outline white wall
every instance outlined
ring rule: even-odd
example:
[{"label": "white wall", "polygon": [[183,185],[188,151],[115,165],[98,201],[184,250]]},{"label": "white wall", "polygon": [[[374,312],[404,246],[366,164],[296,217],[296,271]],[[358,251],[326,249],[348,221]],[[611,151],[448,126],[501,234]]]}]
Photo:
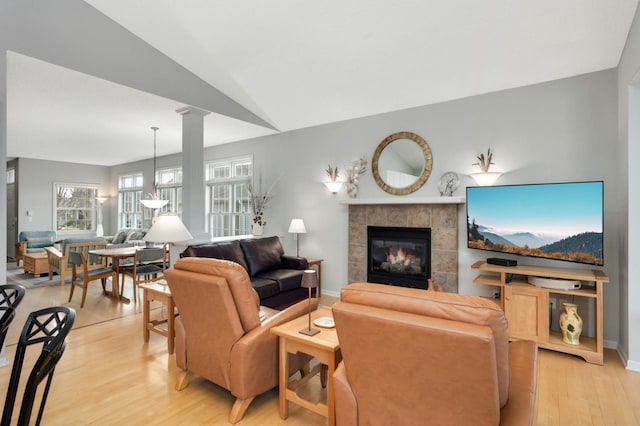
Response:
[{"label": "white wall", "polygon": [[618,69],[618,121],[619,169],[618,173],[619,183],[619,216],[620,254],[619,258],[621,298],[620,311],[618,321],[620,325],[620,344],[618,349],[629,368],[640,371],[640,289],[637,284],[640,279],[640,265],[637,261],[640,256],[640,246],[637,242],[640,238],[640,224],[638,220],[640,213],[640,195],[637,188],[640,181],[640,170],[637,165],[640,160],[640,8],[636,13]]}]

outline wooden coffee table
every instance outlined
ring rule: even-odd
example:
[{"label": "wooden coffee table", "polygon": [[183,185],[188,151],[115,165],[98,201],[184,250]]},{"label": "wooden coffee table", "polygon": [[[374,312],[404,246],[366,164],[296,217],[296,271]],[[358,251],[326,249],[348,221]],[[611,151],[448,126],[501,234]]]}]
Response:
[{"label": "wooden coffee table", "polygon": [[48,257],[46,252],[38,252],[36,253],[25,253],[23,256],[23,271],[26,273],[30,273],[37,277],[39,277],[44,274],[49,274],[49,268]]},{"label": "wooden coffee table", "polygon": [[[327,417],[329,426],[335,425],[334,391],[331,378],[341,358],[340,348],[335,328],[325,328],[317,326],[312,323],[312,327],[321,331],[311,337],[298,332],[308,327],[308,315],[305,315],[281,325],[272,328],[271,332],[279,336],[279,401],[280,417],[285,420],[288,416],[288,401],[291,401],[310,410]],[[316,372],[312,372],[301,380],[289,382],[287,373],[289,369],[288,362],[288,353],[294,354],[300,352],[316,357],[319,363],[328,367],[327,394],[327,403],[314,403],[304,399],[296,393],[296,388],[302,385],[302,383],[314,376]],[[332,317],[332,310],[327,307],[322,307],[311,313],[312,321],[321,317]]]}]

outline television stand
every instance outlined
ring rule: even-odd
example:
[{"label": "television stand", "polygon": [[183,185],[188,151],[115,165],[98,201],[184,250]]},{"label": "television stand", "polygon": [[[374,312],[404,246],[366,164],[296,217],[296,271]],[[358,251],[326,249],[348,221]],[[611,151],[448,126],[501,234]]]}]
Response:
[{"label": "television stand", "polygon": [[[603,285],[609,278],[600,270],[541,267],[521,265],[509,267],[489,264],[484,261],[478,261],[470,267],[481,272],[475,279],[473,283],[500,287],[500,305],[508,319],[510,340],[532,340],[537,342],[539,347],[579,356],[591,363],[603,365]],[[579,346],[564,344],[561,333],[550,330],[549,315],[549,294],[576,296],[590,298],[595,302],[595,319],[589,319],[595,322],[595,337],[581,336]],[[529,276],[547,278],[555,280],[574,280],[582,283],[581,289],[560,289],[539,287],[528,283]]]}]

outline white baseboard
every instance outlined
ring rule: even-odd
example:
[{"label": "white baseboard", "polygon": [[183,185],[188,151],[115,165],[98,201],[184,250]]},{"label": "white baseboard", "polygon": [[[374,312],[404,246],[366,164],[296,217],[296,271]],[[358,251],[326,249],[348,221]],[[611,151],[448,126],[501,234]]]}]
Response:
[{"label": "white baseboard", "polygon": [[626,352],[621,346],[618,346],[615,348],[622,362],[626,369],[634,371],[640,371],[640,361],[629,360],[628,354]]}]

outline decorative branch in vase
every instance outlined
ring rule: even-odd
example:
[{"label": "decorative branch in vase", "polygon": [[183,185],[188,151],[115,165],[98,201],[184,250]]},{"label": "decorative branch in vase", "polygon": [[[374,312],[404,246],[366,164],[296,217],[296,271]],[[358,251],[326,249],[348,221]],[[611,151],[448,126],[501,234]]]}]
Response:
[{"label": "decorative branch in vase", "polygon": [[266,191],[263,191],[262,176],[260,173],[258,180],[258,187],[255,189],[251,183],[247,187],[250,199],[250,205],[253,215],[253,231],[254,235],[261,235],[263,230],[267,223],[264,217],[264,212],[268,203],[271,199],[273,189],[277,181],[275,181],[270,185]]},{"label": "decorative branch in vase", "polygon": [[471,164],[474,165],[478,165],[482,171],[484,173],[488,173],[491,165],[492,165],[496,164],[492,162],[492,158],[493,154],[492,154],[490,149],[488,149],[486,160],[484,154],[480,154],[480,156],[477,156],[478,162],[476,163]]},{"label": "decorative branch in vase", "polygon": [[338,167],[333,167],[329,164],[327,169],[325,170],[330,179],[331,182],[336,182],[338,177],[339,177]]},{"label": "decorative branch in vase", "polygon": [[351,165],[345,168],[347,175],[347,192],[350,198],[354,198],[357,197],[358,191],[358,184],[359,176],[366,172],[367,161],[362,157],[357,160],[352,161]]}]

